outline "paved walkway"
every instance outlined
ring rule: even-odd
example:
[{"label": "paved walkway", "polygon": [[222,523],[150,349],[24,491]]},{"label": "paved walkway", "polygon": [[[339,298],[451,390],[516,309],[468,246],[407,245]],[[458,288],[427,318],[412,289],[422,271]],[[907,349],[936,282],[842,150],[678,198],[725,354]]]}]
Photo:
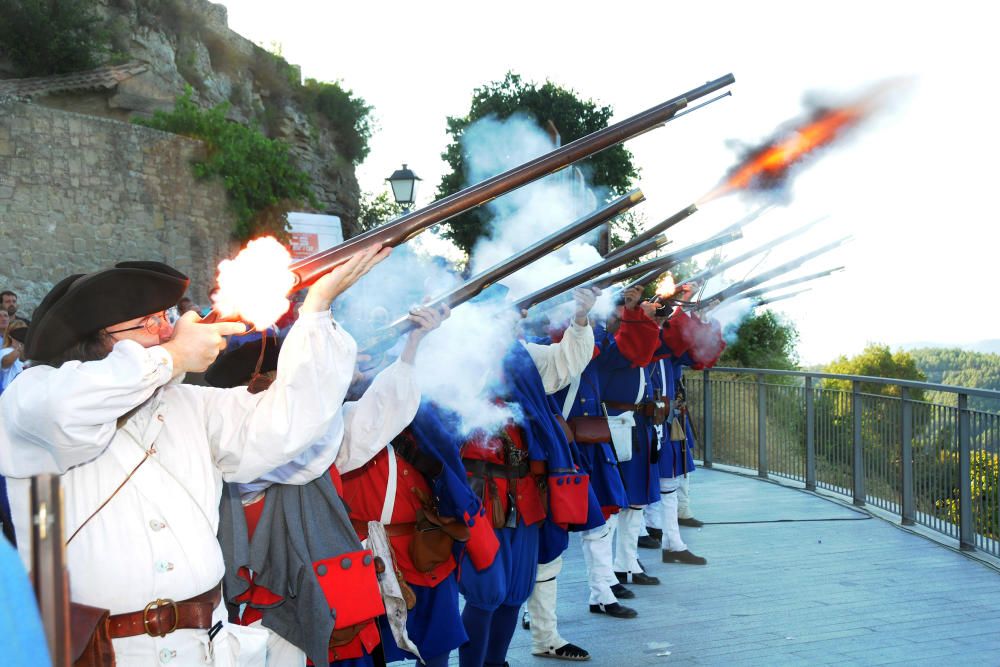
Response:
[{"label": "paved walkway", "polygon": [[[1000,665],[1000,573],[945,547],[847,507],[803,491],[719,471],[699,470],[692,479],[692,494],[697,517],[711,524],[701,529],[681,528],[691,550],[709,559],[705,567],[661,563],[658,551],[640,550],[649,572],[664,580],[659,587],[632,587],[639,595],[626,603],[640,611],[637,620],[617,620],[589,613],[584,567],[578,537],[573,537],[560,580],[559,619],[562,636],[588,649],[593,657],[589,664],[634,667],[645,665],[870,665],[899,664]],[[508,657],[512,667],[562,663],[530,656],[530,633],[518,628]]]}]

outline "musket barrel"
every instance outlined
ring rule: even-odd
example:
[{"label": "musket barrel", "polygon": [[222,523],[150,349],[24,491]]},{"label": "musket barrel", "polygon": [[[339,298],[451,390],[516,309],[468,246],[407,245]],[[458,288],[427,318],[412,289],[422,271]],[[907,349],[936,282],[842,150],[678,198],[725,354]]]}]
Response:
[{"label": "musket barrel", "polygon": [[668,121],[691,101],[702,98],[735,82],[733,74],[728,74],[627,119],[574,141],[515,168],[436,201],[425,207],[353,238],[339,245],[294,262],[290,267],[297,277],[297,288],[308,286],[324,273],[359,251],[372,245],[397,246],[428,228],[578,161],[625,141]]},{"label": "musket barrel", "polygon": [[[544,302],[573,288],[584,285],[588,281],[640,257],[648,252],[647,246],[651,241],[646,242],[596,264],[524,297],[516,301],[515,308],[527,309]],[[667,266],[681,262],[699,253],[739,238],[741,234],[737,231],[726,235],[721,235],[700,243],[689,246],[674,253],[649,261],[661,263]],[[632,267],[636,272],[631,275],[638,275],[650,269],[647,265],[642,268]],[[618,279],[618,273],[608,277]]]},{"label": "musket barrel", "polygon": [[727,299],[758,286],[773,278],[793,270],[797,268],[806,262],[839,246],[848,240],[848,236],[838,240],[763,273],[756,277],[730,286],[705,299],[707,305]]},{"label": "musket barrel", "polygon": [[807,275],[772,285],[763,287],[743,293],[742,298],[753,298],[762,295],[766,293],[800,284],[828,276],[842,270],[846,267],[841,266],[832,269]]},{"label": "musket barrel", "polygon": [[[494,284],[597,227],[612,218],[642,202],[645,198],[641,190],[635,189],[575,221],[569,225],[540,240],[509,258],[474,276],[456,288],[426,304],[427,308],[438,308],[444,305],[454,307],[473,298]],[[366,340],[360,347],[365,349],[396,338],[412,330],[415,326],[407,316],[402,316],[382,330],[375,332],[370,340]]]},{"label": "musket barrel", "polygon": [[622,245],[608,253],[605,258],[611,258],[645,241],[663,233],[670,228],[687,218],[698,210],[697,206],[692,204],[652,227],[637,235]]}]

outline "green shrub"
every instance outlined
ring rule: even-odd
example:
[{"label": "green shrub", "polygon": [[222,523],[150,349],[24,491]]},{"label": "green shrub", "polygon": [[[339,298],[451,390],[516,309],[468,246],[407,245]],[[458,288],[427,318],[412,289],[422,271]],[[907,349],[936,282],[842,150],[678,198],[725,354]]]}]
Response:
[{"label": "green shrub", "polygon": [[228,104],[224,103],[211,109],[201,109],[192,99],[192,90],[189,86],[183,95],[176,100],[174,109],[169,112],[157,112],[152,119],[135,121],[145,126],[198,139],[204,142],[208,150],[206,159],[193,165],[195,173],[199,178],[220,177],[229,195],[229,202],[237,218],[234,236],[242,240],[265,234],[272,234],[284,240],[288,227],[285,214],[293,207],[307,202],[317,206],[310,189],[311,182],[309,176],[293,164],[286,144],[278,140],[269,139],[258,129],[226,120]]},{"label": "green shrub", "polygon": [[309,109],[325,118],[333,127],[337,134],[334,142],[342,156],[356,166],[366,158],[370,149],[368,143],[372,135],[373,125],[371,114],[373,108],[361,98],[355,96],[352,91],[342,87],[339,82],[329,83],[307,79],[303,88],[304,101]]},{"label": "green shrub", "polygon": [[86,0],[0,0],[0,51],[10,59],[21,75],[28,76],[45,76],[90,69],[100,65],[110,53],[110,34],[100,16],[94,12],[94,3]]}]

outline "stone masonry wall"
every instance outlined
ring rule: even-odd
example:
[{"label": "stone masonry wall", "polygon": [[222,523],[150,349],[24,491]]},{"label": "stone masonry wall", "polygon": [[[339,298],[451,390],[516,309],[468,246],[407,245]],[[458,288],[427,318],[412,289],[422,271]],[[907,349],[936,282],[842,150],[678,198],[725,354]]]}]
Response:
[{"label": "stone masonry wall", "polygon": [[93,271],[126,260],[156,260],[166,262],[187,274],[192,282],[189,294],[199,305],[207,305],[207,292],[214,283],[216,264],[236,249],[230,235],[233,221],[221,183],[195,180],[190,162],[204,151],[201,142],[127,123],[66,112],[31,104],[0,100],[0,289],[11,289],[19,294],[20,311],[28,316],[55,282],[72,273]]}]

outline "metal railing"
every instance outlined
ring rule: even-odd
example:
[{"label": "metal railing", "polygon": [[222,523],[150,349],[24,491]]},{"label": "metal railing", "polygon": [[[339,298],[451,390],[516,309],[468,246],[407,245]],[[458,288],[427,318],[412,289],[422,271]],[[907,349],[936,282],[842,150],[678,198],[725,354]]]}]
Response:
[{"label": "metal railing", "polygon": [[687,374],[687,398],[694,425],[701,426],[696,450],[707,468],[716,463],[756,470],[760,477],[774,476],[799,481],[810,490],[821,489],[845,496],[859,506],[871,505],[899,516],[903,525],[920,524],[956,540],[964,551],[979,549],[1000,558],[1000,392],[884,378],[804,372],[733,368],[716,368]]}]

